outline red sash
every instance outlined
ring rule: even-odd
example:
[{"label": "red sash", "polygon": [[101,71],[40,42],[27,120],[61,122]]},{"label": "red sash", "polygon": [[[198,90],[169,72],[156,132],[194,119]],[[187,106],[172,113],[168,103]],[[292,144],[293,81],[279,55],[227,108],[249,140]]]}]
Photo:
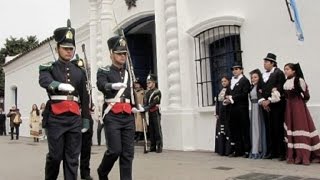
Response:
[{"label": "red sash", "polygon": [[158,106],[155,106],[149,109],[150,112],[154,112],[158,110]]},{"label": "red sash", "polygon": [[115,103],[112,108],[111,111],[115,114],[123,113],[124,112],[128,114],[131,114],[131,104],[127,103]]},{"label": "red sash", "polygon": [[62,101],[60,102],[51,104],[51,108],[53,113],[56,115],[57,115],[67,112],[71,112],[77,115],[80,115],[80,108],[77,102],[73,101]]}]

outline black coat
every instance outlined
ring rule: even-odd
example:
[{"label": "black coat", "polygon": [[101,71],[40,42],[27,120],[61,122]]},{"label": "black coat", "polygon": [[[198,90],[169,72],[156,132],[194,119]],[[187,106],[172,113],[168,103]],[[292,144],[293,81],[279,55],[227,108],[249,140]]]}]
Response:
[{"label": "black coat", "polygon": [[[91,115],[89,111],[89,95],[86,86],[86,81],[87,81],[85,72],[82,68],[78,66],[76,61],[63,62],[62,60],[57,60],[57,61],[49,63],[46,65],[40,65],[39,82],[40,86],[46,89],[49,96],[54,95],[66,95],[70,93],[58,90],[58,83],[69,83],[76,89],[70,94],[80,98],[81,116],[86,119],[91,119]],[[47,104],[48,108],[50,103],[57,103],[62,101],[60,100],[49,100]]]},{"label": "black coat", "polygon": [[285,76],[283,72],[278,68],[275,68],[274,72],[270,74],[269,80],[265,82],[262,87],[262,97],[267,100],[269,96],[270,98],[272,90],[274,87],[277,88],[282,97],[284,92],[283,90],[283,86],[285,82]]},{"label": "black coat", "polygon": [[248,96],[250,89],[251,86],[249,80],[244,76],[237,82],[234,87],[231,91],[231,93],[230,93],[234,102],[232,105],[233,107],[236,106],[244,106],[248,107],[249,105],[249,100]]}]

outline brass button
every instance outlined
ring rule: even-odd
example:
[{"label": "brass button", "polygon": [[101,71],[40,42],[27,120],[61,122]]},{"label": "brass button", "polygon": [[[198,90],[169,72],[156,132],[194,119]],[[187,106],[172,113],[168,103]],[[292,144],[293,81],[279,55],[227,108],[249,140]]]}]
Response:
[{"label": "brass button", "polygon": [[67,73],[67,76],[70,76],[70,73]]},{"label": "brass button", "polygon": [[68,82],[70,82],[70,79],[67,79]]}]

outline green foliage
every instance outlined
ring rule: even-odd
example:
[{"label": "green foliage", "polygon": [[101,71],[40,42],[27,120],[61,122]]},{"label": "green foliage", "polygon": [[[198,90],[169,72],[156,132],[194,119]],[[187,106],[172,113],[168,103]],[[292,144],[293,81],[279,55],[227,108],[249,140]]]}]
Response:
[{"label": "green foliage", "polygon": [[38,45],[39,43],[36,37],[37,36],[27,36],[27,38],[26,39],[22,38],[15,38],[11,36],[10,38],[7,38],[3,48],[0,49],[0,96],[4,96],[4,91],[5,79],[3,69],[2,67],[5,62],[5,57],[8,56],[14,56],[21,53],[26,52],[26,51],[34,46]]}]

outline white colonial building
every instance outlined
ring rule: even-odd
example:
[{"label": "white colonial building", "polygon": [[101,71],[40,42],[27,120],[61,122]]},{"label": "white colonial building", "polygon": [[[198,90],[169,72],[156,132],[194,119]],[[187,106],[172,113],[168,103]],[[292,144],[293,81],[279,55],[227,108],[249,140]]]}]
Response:
[{"label": "white colonial building", "polygon": [[[317,63],[320,38],[320,26],[318,22],[320,0],[297,1],[305,37],[305,41],[300,43],[297,39],[294,25],[290,20],[285,2],[277,0],[231,0],[227,1],[217,0],[136,0],[136,6],[129,9],[124,0],[92,0],[86,1],[70,0],[72,26],[76,28],[77,53],[83,57],[80,46],[85,43],[87,50],[87,55],[90,60],[92,83],[96,84],[96,74],[98,67],[111,63],[109,57],[107,45],[107,39],[117,33],[117,28],[122,27],[127,36],[136,74],[140,79],[144,80],[149,72],[157,73],[159,82],[159,87],[163,95],[161,107],[162,111],[162,127],[165,149],[186,150],[206,150],[213,151],[215,136],[215,111],[213,94],[219,89],[218,78],[225,73],[231,73],[229,69],[233,61],[242,61],[246,74],[257,67],[263,70],[263,59],[269,51],[277,54],[280,69],[288,62],[300,62],[311,92],[311,99],[308,104],[318,128],[320,123],[320,90]],[[6,77],[5,98],[6,112],[14,103],[20,108],[24,121],[27,122],[32,103],[40,104],[48,99],[44,89],[40,88],[38,81],[38,68],[39,64],[54,60],[49,47],[49,41],[54,47],[54,40],[48,39],[38,46],[6,63],[5,68]],[[94,88],[94,102],[101,105],[103,96]],[[21,130],[22,135],[28,136],[29,132],[28,123],[23,123]]]}]

